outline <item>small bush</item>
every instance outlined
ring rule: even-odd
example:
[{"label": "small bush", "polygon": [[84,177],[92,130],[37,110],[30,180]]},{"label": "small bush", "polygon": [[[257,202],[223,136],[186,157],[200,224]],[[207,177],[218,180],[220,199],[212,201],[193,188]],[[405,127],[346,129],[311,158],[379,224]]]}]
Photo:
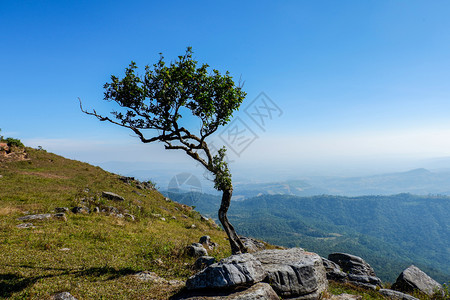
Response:
[{"label": "small bush", "polygon": [[24,146],[24,144],[18,139],[10,138],[8,138],[4,140],[8,145],[8,146],[13,147],[13,146],[23,148]]}]

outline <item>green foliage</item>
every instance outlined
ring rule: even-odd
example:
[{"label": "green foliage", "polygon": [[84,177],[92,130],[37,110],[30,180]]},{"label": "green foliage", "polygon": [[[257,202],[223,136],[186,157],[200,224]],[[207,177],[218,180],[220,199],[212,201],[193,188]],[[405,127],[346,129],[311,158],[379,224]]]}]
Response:
[{"label": "green foliage", "polygon": [[7,146],[14,147],[18,147],[23,148],[24,146],[24,144],[18,139],[11,138],[7,138],[3,140],[5,141],[3,142],[5,142],[9,145]]},{"label": "green foliage", "polygon": [[115,76],[111,76],[111,82],[104,85],[105,91],[105,100],[114,102],[127,109],[123,111],[114,111],[113,114],[122,125],[140,129],[156,129],[166,131],[167,133],[180,131],[179,121],[182,117],[183,108],[188,109],[195,116],[201,119],[202,124],[200,135],[204,138],[217,130],[218,126],[226,124],[230,119],[234,111],[238,109],[244,98],[245,94],[240,86],[236,86],[228,72],[223,76],[216,69],[209,73],[207,64],[198,65],[197,61],[193,59],[192,49],[188,47],[184,56],[179,56],[177,60],[167,65],[162,55],[157,63],[152,66],[145,66],[145,76],[138,76],[136,63],[132,61],[125,71],[125,77],[121,79]]},{"label": "green foliage", "polygon": [[228,190],[232,189],[231,173],[230,173],[227,162],[225,161],[226,149],[224,146],[223,148],[219,149],[218,154],[213,157],[212,163],[215,176],[214,180],[215,188],[220,191]]}]

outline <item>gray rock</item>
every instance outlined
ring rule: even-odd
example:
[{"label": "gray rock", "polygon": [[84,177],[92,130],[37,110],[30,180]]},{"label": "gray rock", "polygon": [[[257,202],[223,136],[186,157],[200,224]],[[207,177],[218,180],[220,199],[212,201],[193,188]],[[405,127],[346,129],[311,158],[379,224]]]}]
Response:
[{"label": "gray rock", "polygon": [[196,269],[201,270],[199,269],[203,269],[215,263],[216,261],[217,260],[213,257],[209,256],[200,256],[196,261],[194,265]]},{"label": "gray rock", "polygon": [[289,298],[296,297],[296,299],[318,299],[322,293],[328,288],[328,282],[326,278],[326,272],[321,257],[314,253],[307,252],[300,248],[292,248],[284,250],[264,250],[253,254],[257,260],[261,262],[263,269],[267,272],[267,276],[264,281],[270,284],[279,296]]},{"label": "gray rock", "polygon": [[94,213],[99,213],[100,212],[100,208],[99,207],[95,207],[93,210]]},{"label": "gray rock", "polygon": [[188,256],[195,257],[206,256],[208,255],[207,251],[203,246],[202,244],[198,243],[194,243],[190,245],[186,248]]},{"label": "gray rock", "polygon": [[199,243],[203,245],[206,249],[213,250],[217,245],[216,243],[212,242],[209,236],[205,235],[200,238]]},{"label": "gray rock", "polygon": [[90,213],[90,209],[88,207],[84,206],[80,206],[78,207],[74,207],[72,210],[73,213],[77,214],[81,213],[82,214],[88,214]]},{"label": "gray rock", "polygon": [[362,296],[358,295],[354,295],[345,293],[338,295],[331,295],[330,300],[357,300],[362,299]]},{"label": "gray rock", "polygon": [[440,284],[430,277],[425,273],[415,266],[411,265],[401,273],[394,284],[392,285],[392,289],[402,292],[410,293],[417,290],[429,296],[431,296],[437,292],[443,292],[443,288]]},{"label": "gray rock", "polygon": [[248,288],[244,289],[240,288],[236,290],[230,291],[217,291],[195,292],[189,292],[177,297],[172,298],[170,299],[185,300],[280,300],[279,296],[275,292],[270,285],[266,283],[260,282]]},{"label": "gray rock", "polygon": [[244,245],[247,249],[249,253],[253,253],[259,251],[264,250],[266,249],[265,245],[261,242],[255,239],[247,237],[240,236],[239,238],[240,238]]},{"label": "gray rock", "polygon": [[102,197],[103,197],[110,200],[117,201],[124,201],[125,199],[121,196],[111,192],[104,192],[106,191],[102,192]]},{"label": "gray rock", "polygon": [[33,228],[37,227],[35,226],[31,223],[24,223],[16,225],[17,228]]},{"label": "gray rock", "polygon": [[65,207],[56,207],[55,210],[56,213],[64,213],[69,212],[69,208]]},{"label": "gray rock", "polygon": [[61,292],[63,293],[59,293],[52,296],[51,297],[52,300],[78,300],[68,292]]},{"label": "gray rock", "polygon": [[51,218],[52,216],[52,214],[37,214],[33,215],[29,215],[17,218],[17,220],[23,221],[26,220],[47,220]]},{"label": "gray rock", "polygon": [[352,273],[348,274],[348,280],[352,282],[357,282],[381,287],[382,285],[382,281],[377,277],[373,276],[361,275],[350,274]]},{"label": "gray rock", "polygon": [[360,257],[345,253],[333,253],[328,256],[328,259],[336,263],[341,267],[343,272],[359,275],[376,276],[376,275],[372,267]]},{"label": "gray rock", "polygon": [[346,281],[347,279],[347,274],[342,271],[341,267],[337,264],[327,259],[322,257],[323,264],[325,268],[327,274],[327,278],[328,280],[332,280],[340,282]]},{"label": "gray rock", "polygon": [[56,213],[55,215],[54,213],[54,218],[59,219],[57,220],[67,221],[67,217],[65,213]]},{"label": "gray rock", "polygon": [[418,299],[410,295],[397,291],[396,291],[389,289],[380,289],[378,292],[389,299],[398,300],[418,300]]},{"label": "gray rock", "polygon": [[230,288],[238,286],[249,286],[261,281],[267,276],[261,264],[255,257],[248,253],[245,254],[233,255],[220,261],[220,262],[213,264],[197,274],[189,278],[186,283],[186,287],[190,290],[205,289]]},{"label": "gray rock", "polygon": [[118,214],[121,212],[116,208],[112,206],[108,206],[110,207],[106,207],[105,212],[111,215]]}]

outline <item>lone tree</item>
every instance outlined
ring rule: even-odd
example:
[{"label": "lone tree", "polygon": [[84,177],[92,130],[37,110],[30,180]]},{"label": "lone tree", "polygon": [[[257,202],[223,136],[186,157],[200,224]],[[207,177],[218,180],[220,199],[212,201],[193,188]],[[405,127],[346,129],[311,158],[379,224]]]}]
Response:
[{"label": "lone tree", "polygon": [[[113,75],[110,82],[105,84],[104,100],[115,102],[121,107],[111,113],[113,117],[102,116],[94,110],[90,112],[83,109],[80,100],[80,108],[85,113],[96,117],[101,121],[107,121],[119,126],[131,129],[140,139],[143,143],[160,142],[165,143],[165,149],[174,149],[181,150],[198,162],[214,175],[214,188],[223,193],[218,215],[220,221],[228,237],[233,255],[247,251],[227,217],[227,212],[230,205],[233,189],[230,170],[225,160],[226,148],[221,148],[217,154],[212,153],[205,139],[216,131],[219,127],[228,123],[234,111],[238,109],[246,95],[242,89],[242,85],[236,85],[227,71],[223,76],[216,70],[208,72],[209,65],[205,64],[198,66],[197,61],[193,59],[192,49],[188,47],[184,55],[167,66],[162,55],[157,63],[152,66],[145,66],[145,76],[138,76],[136,63],[132,61],[125,71],[125,77],[121,79]],[[181,118],[191,116],[197,117],[202,125],[194,131],[182,126]]]}]

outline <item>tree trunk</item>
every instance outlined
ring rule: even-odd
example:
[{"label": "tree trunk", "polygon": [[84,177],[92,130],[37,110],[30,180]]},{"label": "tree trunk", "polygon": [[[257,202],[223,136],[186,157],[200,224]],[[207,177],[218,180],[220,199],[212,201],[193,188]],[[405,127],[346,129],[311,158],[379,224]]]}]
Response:
[{"label": "tree trunk", "polygon": [[229,221],[227,216],[227,212],[231,202],[232,193],[232,189],[228,189],[223,191],[222,199],[220,208],[218,213],[218,217],[225,231],[228,236],[233,256],[235,254],[247,253],[247,249],[242,242],[236,233],[233,227]]}]

